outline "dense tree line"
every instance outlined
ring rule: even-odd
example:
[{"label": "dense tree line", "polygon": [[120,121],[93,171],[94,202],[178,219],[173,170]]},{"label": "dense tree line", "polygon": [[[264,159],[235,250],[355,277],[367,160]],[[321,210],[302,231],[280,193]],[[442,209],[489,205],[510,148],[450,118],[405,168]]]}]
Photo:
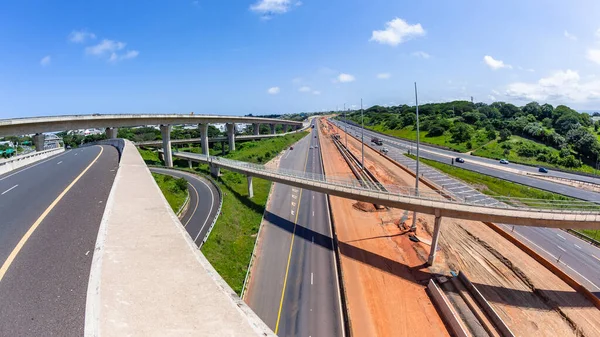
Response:
[{"label": "dense tree line", "polygon": [[[558,156],[542,146],[519,149],[519,156],[534,157],[540,161],[571,167],[578,167],[584,162],[594,166],[600,154],[600,145],[595,134],[599,131],[600,121],[594,122],[588,113],[580,113],[564,105],[554,107],[549,104],[529,103],[522,107],[503,102],[496,102],[489,104],[464,101],[454,101],[453,102],[426,104],[419,107],[420,130],[426,131],[428,137],[440,136],[446,133],[451,135],[452,141],[458,143],[469,142],[476,132],[482,130],[488,139],[493,140],[499,136],[501,142],[509,139],[512,134],[535,140],[560,151]],[[383,125],[389,129],[399,129],[416,126],[416,110],[415,106],[402,105],[393,107],[372,106],[364,111],[366,125]],[[355,122],[360,122],[360,112],[354,111],[348,115]],[[510,144],[506,143],[506,148],[510,150]]]}]

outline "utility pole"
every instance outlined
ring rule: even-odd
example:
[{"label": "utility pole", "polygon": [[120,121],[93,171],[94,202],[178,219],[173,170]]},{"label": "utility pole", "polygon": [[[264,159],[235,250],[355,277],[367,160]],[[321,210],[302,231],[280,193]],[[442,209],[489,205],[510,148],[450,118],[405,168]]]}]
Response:
[{"label": "utility pole", "polygon": [[[419,135],[419,117],[418,104],[417,85],[415,81],[415,91],[416,113],[417,138],[416,155],[416,171],[415,192],[415,196],[418,196],[419,178],[419,146],[420,142]],[[411,229],[411,231],[416,231],[417,226],[416,228],[417,213],[415,210],[413,214],[413,219]]]},{"label": "utility pole", "polygon": [[361,126],[362,124],[361,133],[361,145],[362,159],[361,163],[363,171],[365,169],[364,162],[364,121],[363,106],[362,97],[361,99]]}]

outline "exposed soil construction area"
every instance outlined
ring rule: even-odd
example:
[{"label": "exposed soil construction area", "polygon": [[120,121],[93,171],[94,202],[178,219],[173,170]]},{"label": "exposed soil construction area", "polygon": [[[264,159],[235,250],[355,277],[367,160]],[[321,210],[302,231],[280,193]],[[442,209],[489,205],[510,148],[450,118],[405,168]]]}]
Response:
[{"label": "exposed soil construction area", "polygon": [[[449,334],[425,290],[426,282],[435,275],[450,275],[451,270],[464,272],[517,336],[600,336],[600,312],[593,304],[532,258],[481,222],[443,218],[440,244],[434,267],[426,267],[434,221],[434,215],[417,214],[417,235],[422,242],[413,242],[399,223],[412,224],[412,212],[396,209],[391,209],[368,212],[354,206],[356,201],[330,196],[331,209],[340,251],[342,272],[352,332],[356,336],[441,336]],[[344,145],[346,141],[343,131],[320,119],[321,147],[326,175],[353,178],[353,174],[331,139],[331,133],[340,133]],[[414,187],[414,177],[375,151],[365,146],[365,165],[381,183]],[[360,142],[349,136],[347,146],[360,159]],[[426,185],[420,183],[420,190],[431,191]]]}]

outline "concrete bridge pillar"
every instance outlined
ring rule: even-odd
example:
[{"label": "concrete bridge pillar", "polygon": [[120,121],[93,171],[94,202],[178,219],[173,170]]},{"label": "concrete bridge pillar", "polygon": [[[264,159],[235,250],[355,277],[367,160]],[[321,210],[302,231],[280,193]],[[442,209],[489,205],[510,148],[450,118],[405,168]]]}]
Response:
[{"label": "concrete bridge pillar", "polygon": [[221,154],[223,155],[227,154],[225,152],[225,142],[223,141],[221,141],[221,146],[222,150]]},{"label": "concrete bridge pillar", "polygon": [[209,155],[209,151],[208,132],[208,124],[199,124],[200,135],[201,141],[202,154]]},{"label": "concrete bridge pillar", "polygon": [[164,158],[165,166],[169,167],[173,167],[173,162],[171,148],[171,142],[170,138],[171,126],[169,125],[160,125],[160,129],[162,137],[163,147]]},{"label": "concrete bridge pillar", "polygon": [[235,123],[227,123],[227,133],[229,146],[229,150],[230,152],[235,151]]},{"label": "concrete bridge pillar", "polygon": [[430,252],[427,263],[430,266],[432,266],[434,262],[437,249],[440,236],[441,224],[442,217],[439,214],[439,210],[436,210],[434,226],[434,231],[431,245]]},{"label": "concrete bridge pillar", "polygon": [[220,174],[220,167],[212,163],[209,164],[211,176],[215,178],[218,178]]},{"label": "concrete bridge pillar", "polygon": [[106,137],[109,139],[115,139],[119,136],[117,136],[118,132],[118,128],[114,128],[108,127],[105,129]]},{"label": "concrete bridge pillar", "polygon": [[285,124],[283,126],[283,132],[286,133],[288,132],[288,126],[289,125]]},{"label": "concrete bridge pillar", "polygon": [[260,133],[260,124],[258,123],[253,123],[253,134],[255,135],[259,135]]},{"label": "concrete bridge pillar", "polygon": [[270,124],[271,134],[275,134],[276,132],[276,128],[275,124]]},{"label": "concrete bridge pillar", "polygon": [[247,177],[248,189],[248,196],[249,198],[253,198],[253,177],[248,175]]},{"label": "concrete bridge pillar", "polygon": [[192,169],[193,168],[193,164],[192,160],[189,160],[188,158],[188,163],[189,169]]},{"label": "concrete bridge pillar", "polygon": [[42,151],[44,150],[44,146],[45,138],[44,134],[38,133],[33,136],[33,142],[35,146],[36,151]]}]

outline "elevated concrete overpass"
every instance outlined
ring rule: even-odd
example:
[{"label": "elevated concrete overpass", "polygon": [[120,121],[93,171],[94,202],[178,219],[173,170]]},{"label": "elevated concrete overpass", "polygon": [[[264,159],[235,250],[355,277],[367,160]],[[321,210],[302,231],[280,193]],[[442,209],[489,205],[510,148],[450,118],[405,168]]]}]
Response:
[{"label": "elevated concrete overpass", "polygon": [[[252,135],[240,135],[234,137],[235,141],[250,141],[283,136],[288,135],[295,132],[288,132],[286,133],[274,134]],[[202,143],[202,138],[190,138],[186,139],[172,139],[170,144],[191,144]],[[134,142],[135,146],[140,146],[155,147],[162,146],[162,140],[158,140],[154,141],[150,141]],[[227,136],[220,136],[216,137],[208,138],[208,143],[212,143],[225,142],[229,140]]]},{"label": "elevated concrete overpass", "polygon": [[271,134],[275,134],[275,126],[279,124],[283,125],[285,134],[290,126],[296,130],[302,127],[303,123],[294,121],[269,118],[209,115],[178,114],[95,114],[93,115],[73,115],[21,118],[0,120],[0,137],[12,135],[35,134],[34,141],[37,151],[42,151],[44,146],[44,132],[48,132],[90,128],[105,128],[108,139],[117,138],[118,128],[148,125],[160,125],[163,148],[165,155],[165,162],[168,167],[172,167],[171,143],[170,134],[172,125],[191,124],[198,124],[201,136],[200,141],[203,145],[204,153],[208,153],[208,124],[215,123],[225,123],[227,127],[227,138],[230,150],[235,151],[235,123],[253,124],[254,135],[259,136],[260,124],[270,124]]},{"label": "elevated concrete overpass", "polygon": [[494,205],[486,205],[466,199],[458,200],[450,198],[442,193],[415,193],[414,189],[401,186],[376,186],[364,185],[355,180],[343,180],[325,176],[278,169],[269,169],[265,166],[216,157],[191,153],[179,152],[174,155],[178,158],[209,164],[213,175],[218,176],[221,168],[245,174],[248,178],[249,195],[252,195],[252,176],[288,185],[350,199],[401,209],[434,215],[436,220],[429,261],[432,265],[438,242],[442,216],[461,219],[512,224],[525,226],[582,229],[600,229],[600,205],[581,201],[543,200],[511,198],[499,198],[500,202]]}]

